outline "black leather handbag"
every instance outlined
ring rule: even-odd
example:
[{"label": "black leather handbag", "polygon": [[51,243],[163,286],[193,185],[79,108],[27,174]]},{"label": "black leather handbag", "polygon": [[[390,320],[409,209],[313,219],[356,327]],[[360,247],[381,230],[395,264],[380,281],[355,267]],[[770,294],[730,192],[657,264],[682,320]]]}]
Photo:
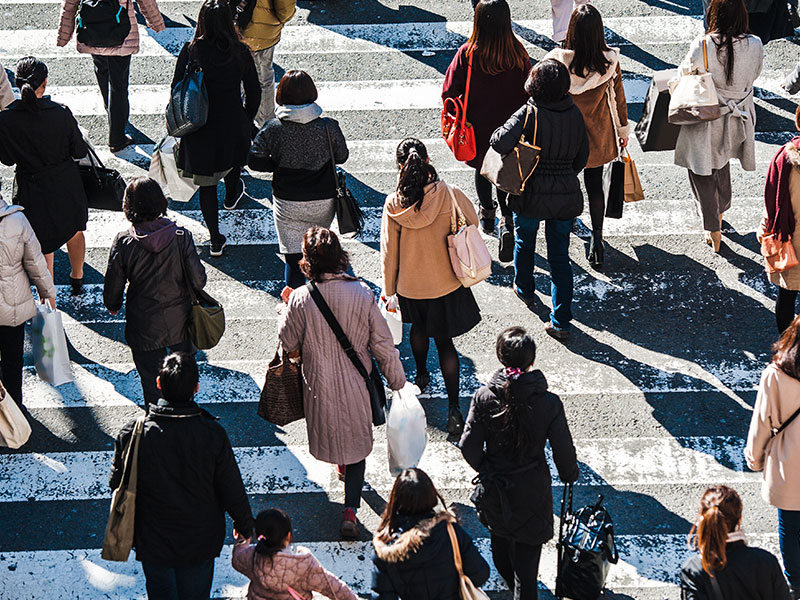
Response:
[{"label": "black leather handbag", "polygon": [[78,165],[79,172],[87,199],[89,208],[114,211],[122,211],[123,200],[126,187],[126,183],[117,170],[105,168],[93,148],[89,145],[88,157],[90,165]]},{"label": "black leather handbag", "polygon": [[76,21],[77,39],[80,43],[96,48],[106,48],[122,46],[131,29],[131,24],[128,12],[130,0],[123,6],[116,0],[82,0],[77,13]]},{"label": "black leather handbag", "polygon": [[177,138],[187,135],[203,127],[207,121],[209,106],[208,94],[204,80],[204,74],[201,67],[189,56],[183,79],[175,85],[171,92],[170,99],[166,111],[167,130],[170,135]]},{"label": "black leather handbag", "polygon": [[344,172],[336,167],[331,136],[326,122],[325,127],[328,140],[330,155],[334,174],[336,194],[335,199],[335,211],[340,235],[344,235],[353,234],[357,236],[363,231],[365,219],[362,211],[357,201],[347,187],[346,182],[346,176]]}]

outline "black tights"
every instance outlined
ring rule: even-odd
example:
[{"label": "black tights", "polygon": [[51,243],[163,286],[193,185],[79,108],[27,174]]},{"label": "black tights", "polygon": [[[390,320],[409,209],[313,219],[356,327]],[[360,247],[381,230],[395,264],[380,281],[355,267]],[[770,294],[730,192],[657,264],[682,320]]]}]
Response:
[{"label": "black tights", "polygon": [[[459,399],[459,376],[460,366],[458,353],[451,338],[434,338],[439,358],[440,365],[450,406],[457,407]],[[429,338],[425,332],[421,332],[417,327],[412,324],[410,332],[410,343],[412,352],[416,365],[418,373],[427,371],[427,356],[429,348]]]},{"label": "black tights", "polygon": [[475,186],[479,201],[480,207],[485,211],[494,210],[495,206],[492,190],[496,189],[501,216],[508,218],[512,216],[507,204],[507,193],[494,187],[490,181],[480,174],[479,170],[475,170]]},{"label": "black tights", "polygon": [[795,318],[795,307],[798,291],[794,290],[788,290],[779,286],[775,309],[775,314],[778,331],[780,335],[786,330]]},{"label": "black tights", "polygon": [[345,466],[345,474],[344,483],[345,493],[344,504],[345,508],[349,508],[358,509],[361,502],[361,496],[365,478],[365,459],[356,463]]},{"label": "black tights", "polygon": [[[217,185],[205,186],[199,188],[199,202],[202,214],[210,235],[212,242],[220,239],[218,207],[217,190]],[[240,167],[234,167],[225,175],[224,180],[226,191],[230,190],[232,194],[237,190],[240,173]]]},{"label": "black tights", "polygon": [[497,536],[493,534],[491,538],[491,546],[493,559],[498,573],[502,576],[512,593],[514,600],[536,600],[538,596],[538,572],[542,546],[520,543],[507,538]]},{"label": "black tights", "polygon": [[302,257],[302,253],[292,253],[288,254],[284,254],[285,264],[285,285],[293,289],[303,286],[305,283],[305,277],[299,266],[299,262]]},{"label": "black tights", "polygon": [[588,199],[592,230],[598,230],[602,231],[604,222],[605,204],[605,194],[603,188],[603,166],[588,168],[584,168],[584,181]]}]

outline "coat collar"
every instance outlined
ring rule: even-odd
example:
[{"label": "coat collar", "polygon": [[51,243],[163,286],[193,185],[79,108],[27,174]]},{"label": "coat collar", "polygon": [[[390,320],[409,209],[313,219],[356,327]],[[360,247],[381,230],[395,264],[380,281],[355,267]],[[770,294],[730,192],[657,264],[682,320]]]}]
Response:
[{"label": "coat collar", "polygon": [[[617,67],[619,63],[620,52],[618,48],[611,48],[603,54],[611,62],[605,73],[590,73],[584,77],[580,77],[570,71],[570,75],[571,83],[569,93],[574,96],[596,88],[608,81],[615,75]],[[544,58],[554,58],[569,68],[574,57],[574,51],[560,48],[556,48],[547,54]]]},{"label": "coat collar", "polygon": [[[38,100],[37,103],[39,110],[49,110],[62,107],[62,105],[53,101],[49,96],[44,96]],[[5,110],[21,110],[30,111],[27,105],[21,100],[14,100]]]},{"label": "coat collar", "polygon": [[171,404],[166,400],[161,398],[156,405],[151,405],[149,409],[149,415],[153,417],[178,418],[184,418],[202,416],[214,420],[218,418],[209,413],[204,409],[200,407],[194,402],[179,405]]},{"label": "coat collar", "polygon": [[413,527],[394,536],[390,542],[383,542],[377,534],[373,539],[373,545],[378,558],[388,563],[397,563],[405,561],[408,557],[416,552],[430,536],[432,529],[441,522],[456,522],[455,518],[450,512],[441,511],[431,518],[421,521]]}]

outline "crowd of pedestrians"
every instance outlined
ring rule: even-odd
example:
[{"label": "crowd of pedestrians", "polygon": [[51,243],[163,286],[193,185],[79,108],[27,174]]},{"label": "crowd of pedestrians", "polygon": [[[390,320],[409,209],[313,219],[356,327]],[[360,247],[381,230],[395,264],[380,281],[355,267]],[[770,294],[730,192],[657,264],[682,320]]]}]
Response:
[{"label": "crowd of pedestrians", "polygon": [[[383,297],[396,299],[409,332],[415,384],[424,392],[432,380],[426,363],[433,338],[448,399],[447,430],[478,477],[474,500],[480,521],[490,530],[492,561],[517,600],[536,599],[541,548],[554,534],[551,476],[545,454],[549,444],[559,479],[567,485],[580,480],[578,460],[562,402],[537,368],[534,337],[519,326],[505,329],[495,341],[499,367],[473,397],[466,421],[459,408],[460,358],[453,339],[472,330],[482,319],[474,294],[453,272],[447,242],[453,215],[499,239],[499,261],[514,263],[513,292],[527,306],[536,299],[533,277],[536,237],[543,224],[551,282],[552,309],[545,331],[556,340],[568,342],[572,317],[573,277],[569,248],[574,220],[584,212],[581,171],[592,225],[587,261],[597,270],[605,265],[603,169],[628,145],[629,124],[618,49],[607,47],[601,13],[587,0],[552,0],[554,49],[534,64],[513,32],[510,4],[505,0],[474,0],[474,29],[445,72],[442,100],[463,98],[476,142],[473,204],[469,194],[439,178],[425,145],[415,137],[404,138],[396,148],[397,186],[383,205],[380,239]],[[176,86],[187,72],[203,71],[208,100],[207,124],[181,138],[176,167],[196,185],[213,257],[222,256],[227,241],[219,226],[217,184],[224,182],[224,209],[235,210],[245,193],[242,168],[272,173],[272,210],[285,272],[279,342],[290,360],[301,365],[304,408],[310,455],[334,466],[345,487],[340,532],[343,539],[359,538],[357,515],[373,440],[373,416],[368,389],[319,304],[328,304],[360,363],[378,367],[391,391],[404,389],[407,377],[387,324],[369,287],[353,275],[348,254],[330,227],[336,215],[337,167],[349,158],[348,144],[337,120],[324,116],[314,81],[304,70],[288,69],[276,87],[273,60],[283,26],[296,12],[292,0],[205,0],[192,39],[180,49],[171,85]],[[122,209],[131,226],[112,241],[102,300],[112,315],[125,306],[125,336],[141,381],[146,412],[140,441],[134,541],[150,600],[208,598],[225,534],[225,513],[234,520],[233,566],[250,580],[248,599],[310,599],[313,591],[338,600],[357,596],[306,549],[294,543],[290,516],[274,507],[254,517],[226,430],[194,400],[200,380],[189,326],[193,292],[206,286],[206,273],[190,233],[167,217],[168,200],[157,181],[140,176],[128,183]],[[36,311],[31,285],[54,307],[53,252],[67,245],[72,293],[82,292],[88,206],[76,163],[90,148],[70,109],[46,97],[48,67],[32,56],[16,64],[16,100],[0,64],[0,161],[16,168],[12,205],[0,201],[0,365],[3,386],[21,407],[24,324]],[[800,485],[792,470],[800,459],[800,435],[788,427],[800,408],[800,318],[795,317],[800,265],[769,276],[779,288],[775,319],[781,336],[759,386],[745,453],[749,467],[764,472],[764,499],[777,508],[783,569],[771,553],[745,545],[741,498],[731,488],[716,486],[705,491],[691,537],[698,552],[680,571],[684,598],[786,599],[800,595]],[[781,36],[780,14],[756,10],[743,0],[706,0],[706,34],[692,42],[678,72],[690,75],[706,62],[725,113],[718,119],[680,127],[674,163],[686,168],[707,243],[718,253],[724,214],[732,205],[730,161],[736,158],[746,172],[755,170],[754,84],[764,60],[764,43]],[[455,549],[465,574],[476,587],[488,581],[489,566],[425,471],[410,467],[397,476],[373,539],[372,588],[380,600],[453,600],[460,595]],[[140,46],[135,4],[155,32],[165,27],[155,0],[125,3],[131,28],[121,45],[99,49],[78,42],[77,51],[90,54],[108,117],[108,146],[116,153],[134,142],[127,133],[130,60]],[[800,245],[800,152],[797,138],[780,148],[769,170],[760,238],[775,233]],[[487,151],[508,155],[528,132],[533,113],[540,152],[535,173],[519,195],[508,195],[480,172]],[[126,452],[139,421],[131,421],[117,436],[109,484],[115,490],[122,484]],[[73,35],[79,0],[64,0],[57,44],[63,47]],[[800,64],[783,87],[796,92]]]}]

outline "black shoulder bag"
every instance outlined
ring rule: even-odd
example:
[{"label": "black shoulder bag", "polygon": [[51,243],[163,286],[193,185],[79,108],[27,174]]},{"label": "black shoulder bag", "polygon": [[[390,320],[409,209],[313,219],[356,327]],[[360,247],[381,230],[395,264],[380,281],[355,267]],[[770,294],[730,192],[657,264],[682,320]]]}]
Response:
[{"label": "black shoulder bag", "polygon": [[88,207],[96,209],[116,211],[123,211],[123,200],[126,187],[126,183],[117,170],[105,167],[91,145],[87,143],[89,165],[77,164],[81,180],[87,199]]},{"label": "black shoulder bag", "polygon": [[372,371],[368,374],[366,369],[327,303],[314,282],[312,281],[306,284],[311,296],[345,352],[365,382],[367,387],[371,408],[373,424],[377,426],[386,423],[385,407],[387,403],[385,390],[377,364],[372,359]]},{"label": "black shoulder bag", "polygon": [[346,185],[345,173],[336,167],[336,163],[333,148],[332,140],[327,123],[323,118],[323,124],[326,131],[334,176],[334,180],[336,193],[335,200],[335,210],[339,231],[342,235],[353,234],[358,235],[363,231],[365,218],[361,209],[353,195]]},{"label": "black shoulder bag", "polygon": [[208,94],[204,80],[204,73],[198,62],[193,59],[189,49],[187,63],[183,78],[172,88],[166,112],[167,130],[170,135],[177,138],[188,135],[203,127],[207,122],[209,106]]},{"label": "black shoulder bag", "polygon": [[783,423],[777,428],[773,428],[771,431],[771,438],[775,437],[788,427],[788,425],[800,415],[800,407]]}]

